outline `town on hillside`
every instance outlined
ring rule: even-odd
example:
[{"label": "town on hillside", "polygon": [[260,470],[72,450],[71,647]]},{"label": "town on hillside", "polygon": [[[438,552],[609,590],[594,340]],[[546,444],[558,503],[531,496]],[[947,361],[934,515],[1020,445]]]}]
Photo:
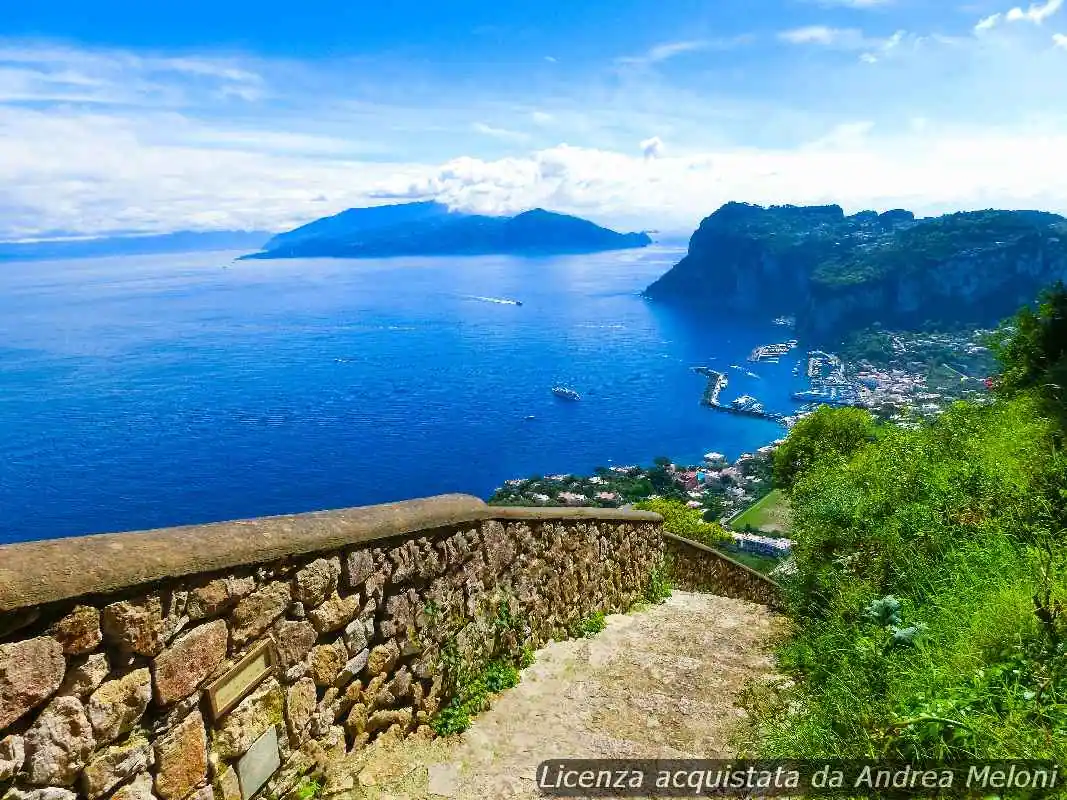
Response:
[{"label": "town on hillside", "polygon": [[776,449],[783,440],[778,440],[751,453],[743,453],[731,464],[722,453],[708,452],[700,465],[677,465],[665,457],[657,458],[651,467],[632,465],[598,467],[591,476],[560,474],[508,480],[488,500],[491,505],[526,506],[586,506],[607,508],[628,506],[646,501],[665,499],[682,504],[704,522],[720,524],[731,539],[720,548],[750,566],[766,572],[778,567],[790,552],[788,505],[783,495],[773,488],[773,460]]}]

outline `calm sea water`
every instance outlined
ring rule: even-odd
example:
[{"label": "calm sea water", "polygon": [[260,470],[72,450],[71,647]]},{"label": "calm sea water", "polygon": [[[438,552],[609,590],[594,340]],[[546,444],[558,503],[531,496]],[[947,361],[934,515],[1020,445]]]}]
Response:
[{"label": "calm sea water", "polygon": [[[9,264],[0,266],[0,542],[146,528],[385,502],[446,492],[468,492],[485,497],[506,479],[538,473],[587,472],[599,465],[649,463],[658,454],[693,463],[711,449],[733,457],[782,435],[775,423],[721,414],[698,405],[705,382],[690,366],[739,364],[760,374],[759,380],[732,369],[727,399],[748,391],[774,410],[791,410],[792,360],[753,366],[744,360],[752,346],[786,337],[771,321],[730,317],[727,310],[695,317],[644,301],[637,293],[679,258],[682,251],[657,248],[566,258],[514,258],[233,261],[233,252]],[[560,382],[582,393],[581,402],[559,401],[549,390]],[[521,306],[474,298],[520,299]]]}]

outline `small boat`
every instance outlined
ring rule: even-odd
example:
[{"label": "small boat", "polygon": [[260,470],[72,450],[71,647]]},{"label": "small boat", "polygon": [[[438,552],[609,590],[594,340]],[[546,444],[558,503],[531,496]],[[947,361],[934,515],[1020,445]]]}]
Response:
[{"label": "small boat", "polygon": [[556,386],[552,388],[553,394],[560,398],[574,401],[581,400],[580,395],[575,390],[561,386]]},{"label": "small boat", "polygon": [[514,304],[517,306],[521,306],[523,305],[522,301],[520,301],[516,300]]}]

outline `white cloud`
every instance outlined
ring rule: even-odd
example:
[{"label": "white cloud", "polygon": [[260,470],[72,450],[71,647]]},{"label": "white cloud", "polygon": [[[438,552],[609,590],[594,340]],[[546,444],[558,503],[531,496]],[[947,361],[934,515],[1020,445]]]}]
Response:
[{"label": "white cloud", "polygon": [[557,58],[553,56],[549,55],[544,56],[544,61],[551,63],[555,63],[557,62]]},{"label": "white cloud", "polygon": [[[604,76],[570,74],[519,94],[476,93],[463,83],[402,81],[365,88],[349,62],[324,68],[252,60],[131,55],[0,46],[0,238],[69,233],[234,228],[281,229],[349,207],[402,198],[436,198],[462,208],[497,213],[539,206],[577,213],[619,228],[687,229],[728,199],[768,203],[839,202],[850,209],[908,207],[922,213],[990,206],[1066,209],[1067,114],[1058,117],[1063,52],[1051,46],[1048,33],[1021,25],[1013,37],[865,37],[860,32],[794,35],[814,51],[777,46],[748,65],[740,83],[728,71],[666,76],[652,70],[604,68]],[[879,67],[824,58],[824,47],[873,56]],[[249,89],[253,100],[222,99],[222,91]],[[534,147],[550,133],[558,147]],[[754,91],[748,77],[773,89]],[[505,146],[511,158],[489,158]]]},{"label": "white cloud", "polygon": [[682,54],[707,48],[710,43],[703,41],[678,41],[656,45],[640,56],[621,57],[616,60],[618,64],[637,64],[644,65],[653,64],[668,60]]},{"label": "white cloud", "polygon": [[1062,48],[1067,49],[1067,35],[1060,33],[1054,33],[1052,37],[1054,44],[1058,47]]},{"label": "white cloud", "polygon": [[994,13],[980,20],[975,27],[976,32],[988,31],[1003,22],[1018,22],[1022,21],[1029,22],[1039,25],[1059,11],[1063,6],[1065,0],[1048,0],[1044,3],[1033,3],[1025,10],[1020,7],[1014,7],[1004,13]]},{"label": "white cloud", "polygon": [[646,159],[653,159],[662,155],[663,149],[663,142],[658,136],[654,136],[641,141],[639,145]]},{"label": "white cloud", "polygon": [[500,139],[516,141],[524,141],[528,138],[527,134],[503,128],[492,126],[482,122],[476,122],[471,126],[475,132]]},{"label": "white cloud", "polygon": [[1005,17],[1007,21],[1028,21],[1037,24],[1041,24],[1046,19],[1052,16],[1062,8],[1064,0],[1048,0],[1043,4],[1032,4],[1025,11],[1019,7],[1015,7],[1008,11]]},{"label": "white cloud", "polygon": [[[537,205],[587,215],[619,226],[687,227],[729,199],[768,203],[810,203],[837,202],[849,209],[907,207],[925,213],[994,206],[1054,208],[1063,211],[1067,203],[1058,189],[1067,176],[1058,155],[1067,144],[1067,135],[1041,136],[1018,133],[987,134],[945,133],[933,137],[920,131],[879,139],[870,138],[871,124],[866,122],[845,126],[800,151],[733,149],[688,156],[648,159],[598,150],[560,146],[519,158],[485,161],[464,157],[429,172],[415,184],[423,196],[436,196],[451,205],[485,213],[509,213]],[[1017,155],[1012,160],[1001,157],[1009,152]]]},{"label": "white cloud", "polygon": [[836,28],[819,25],[814,25],[783,31],[778,34],[780,39],[792,44],[813,44],[827,46],[850,48],[864,46],[866,41],[861,31],[854,29],[848,29]]}]

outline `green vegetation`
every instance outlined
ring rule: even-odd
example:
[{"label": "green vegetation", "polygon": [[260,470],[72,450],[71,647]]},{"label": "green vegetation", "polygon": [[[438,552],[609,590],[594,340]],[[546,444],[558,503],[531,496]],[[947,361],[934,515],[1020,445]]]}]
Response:
[{"label": "green vegetation", "polygon": [[322,795],[323,788],[322,784],[312,779],[304,779],[300,784],[295,791],[295,796],[297,800],[314,800]]},{"label": "green vegetation", "polygon": [[774,459],[774,481],[776,486],[787,491],[792,488],[799,476],[818,463],[829,469],[835,464],[842,464],[857,450],[876,438],[878,430],[875,420],[866,410],[855,408],[834,409],[828,406],[822,406],[811,415],[801,420],[795,425],[784,443],[777,448]]},{"label": "green vegetation", "polygon": [[[1058,235],[1063,232],[1063,219],[1056,215],[1028,212],[990,210],[958,213],[920,221],[916,224],[899,228],[887,235],[872,239],[855,235],[836,256],[822,260],[814,269],[813,277],[816,282],[828,287],[841,287],[879,280],[889,275],[922,274],[935,274],[938,265],[961,254],[978,249],[1016,247],[1035,243],[1049,233]],[[843,232],[855,234],[859,230],[853,229]]]},{"label": "green vegetation", "polygon": [[643,600],[650,605],[660,604],[670,597],[672,591],[669,579],[669,570],[667,564],[661,564],[656,567],[651,572],[643,594]]},{"label": "green vegetation", "polygon": [[735,549],[721,549],[724,555],[762,574],[767,575],[782,563],[781,559],[775,557],[740,551]]},{"label": "green vegetation", "polygon": [[[1067,291],[1055,286],[1036,311],[1023,311],[998,346],[1003,365],[999,402],[989,405],[957,403],[944,415],[913,430],[871,423],[845,409],[825,412],[820,422],[794,428],[780,454],[792,505],[795,573],[784,580],[793,632],[779,650],[779,665],[796,683],[751,689],[746,701],[753,715],[746,748],[759,757],[926,758],[1067,758],[1067,455],[1064,451],[1064,404],[1052,376],[1063,367],[1067,341]],[[819,446],[817,432],[826,432],[831,443]]]},{"label": "green vegetation", "polygon": [[635,504],[636,509],[649,511],[660,514],[664,518],[663,528],[669,532],[710,545],[715,545],[731,539],[719,524],[706,522],[699,510],[688,508],[682,501],[660,498],[660,499],[648,500]]},{"label": "green vegetation", "polygon": [[1041,295],[1037,309],[1024,308],[1015,318],[990,337],[992,348],[1005,367],[997,382],[997,392],[1003,396],[1010,396],[1024,390],[1033,389],[1042,399],[1047,410],[1058,415],[1067,402],[1067,288],[1059,281]]},{"label": "green vegetation", "polygon": [[518,684],[520,675],[514,664],[506,660],[494,660],[485,665],[480,672],[458,684],[450,702],[434,715],[430,723],[431,727],[438,735],[445,736],[461,732],[469,728],[473,717],[489,707],[492,694],[501,692]]},{"label": "green vegetation", "polygon": [[637,466],[618,470],[598,466],[591,477],[568,475],[547,477],[535,476],[524,480],[512,481],[497,490],[488,500],[489,505],[514,506],[547,505],[568,505],[560,498],[561,492],[582,497],[581,505],[595,507],[615,507],[644,500],[654,495],[681,500],[688,499],[683,489],[668,470],[670,460],[661,456],[650,469]]},{"label": "green vegetation", "polygon": [[604,612],[595,612],[582,621],[581,626],[581,632],[582,636],[587,637],[592,636],[604,630],[606,626],[606,621]]},{"label": "green vegetation", "polygon": [[729,523],[734,530],[751,531],[771,535],[784,536],[788,535],[790,528],[790,510],[788,497],[779,489],[774,489]]}]

